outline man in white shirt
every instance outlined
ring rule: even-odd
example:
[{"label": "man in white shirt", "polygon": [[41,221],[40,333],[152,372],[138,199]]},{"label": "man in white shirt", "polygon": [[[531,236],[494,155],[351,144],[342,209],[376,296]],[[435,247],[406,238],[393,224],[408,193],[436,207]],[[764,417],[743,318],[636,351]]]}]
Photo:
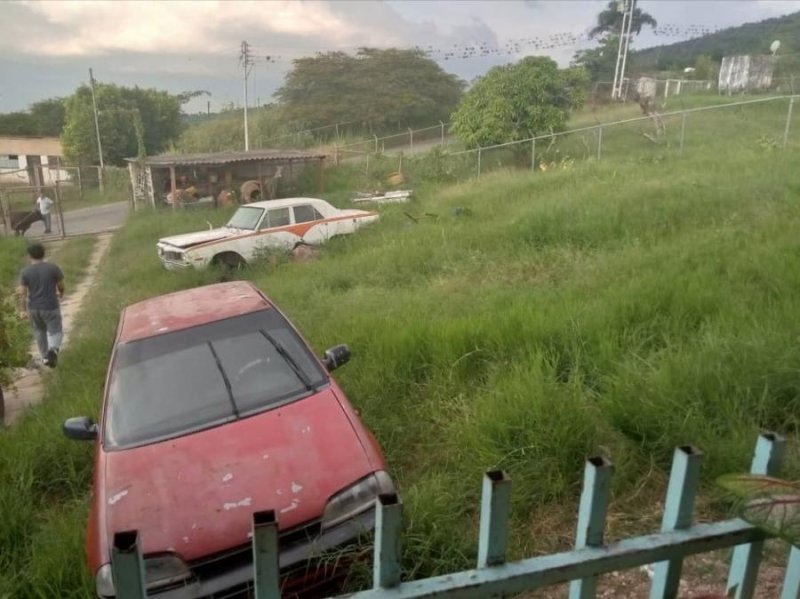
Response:
[{"label": "man in white shirt", "polygon": [[45,227],[45,233],[47,234],[51,233],[51,208],[54,202],[41,191],[40,192],[35,202],[38,211],[42,216]]}]

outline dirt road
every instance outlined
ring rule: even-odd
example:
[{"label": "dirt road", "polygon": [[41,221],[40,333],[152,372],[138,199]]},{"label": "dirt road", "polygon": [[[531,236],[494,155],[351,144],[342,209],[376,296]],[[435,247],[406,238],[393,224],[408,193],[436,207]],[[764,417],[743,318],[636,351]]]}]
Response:
[{"label": "dirt road", "polygon": [[[20,368],[15,370],[13,376],[14,382],[12,388],[5,391],[5,425],[12,424],[22,413],[27,407],[41,402],[43,397],[43,383],[42,378],[44,371],[31,368]],[[65,297],[61,305],[62,311],[64,334],[64,345],[68,344],[69,338],[75,319],[88,292],[94,283],[99,264],[110,246],[111,238],[110,233],[97,236],[97,242],[94,247],[86,273],[75,289]],[[31,355],[38,355],[37,347],[32,343],[30,350]]]},{"label": "dirt road", "polygon": [[[130,204],[126,202],[117,202],[64,212],[64,224],[67,236],[95,234],[113,231],[122,226],[130,210]],[[45,239],[59,236],[60,232],[57,216],[53,214],[52,234],[45,237],[43,222],[35,222],[26,234],[27,238]]]}]

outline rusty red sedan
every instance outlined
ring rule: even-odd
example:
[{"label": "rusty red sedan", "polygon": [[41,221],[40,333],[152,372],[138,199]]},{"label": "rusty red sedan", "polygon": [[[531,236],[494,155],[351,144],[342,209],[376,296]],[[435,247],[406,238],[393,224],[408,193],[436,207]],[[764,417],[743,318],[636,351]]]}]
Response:
[{"label": "rusty red sedan", "polygon": [[272,508],[278,517],[281,570],[285,585],[308,579],[309,566],[319,554],[353,544],[372,529],[377,495],[395,492],[381,450],[329,372],[350,359],[347,346],[334,346],[318,359],[294,327],[263,293],[246,281],[206,286],[162,296],[129,306],[122,313],[108,373],[102,411],[97,424],[87,417],[69,418],[63,425],[68,438],[95,441],[93,489],[87,535],[87,557],[99,597],[116,597],[110,562],[110,548],[115,531],[138,530],[144,558],[148,594],[163,599],[248,595],[252,582],[251,513]]}]

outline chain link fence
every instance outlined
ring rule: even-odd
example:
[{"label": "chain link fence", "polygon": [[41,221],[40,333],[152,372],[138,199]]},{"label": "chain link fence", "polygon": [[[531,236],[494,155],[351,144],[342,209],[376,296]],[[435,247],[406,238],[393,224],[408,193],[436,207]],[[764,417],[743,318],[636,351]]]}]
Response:
[{"label": "chain link fence", "polygon": [[29,183],[27,176],[18,182],[5,180],[0,186],[0,232],[7,235],[24,234],[35,236],[45,235],[45,227],[41,216],[37,211],[36,200],[41,192],[53,201],[51,221],[51,234],[64,237],[70,234],[69,219],[64,219],[64,214],[77,210],[97,208],[105,204],[130,198],[130,182],[127,168],[105,167],[102,171],[97,166],[79,167],[59,165],[51,167],[43,165],[39,171],[33,173],[34,184]]}]

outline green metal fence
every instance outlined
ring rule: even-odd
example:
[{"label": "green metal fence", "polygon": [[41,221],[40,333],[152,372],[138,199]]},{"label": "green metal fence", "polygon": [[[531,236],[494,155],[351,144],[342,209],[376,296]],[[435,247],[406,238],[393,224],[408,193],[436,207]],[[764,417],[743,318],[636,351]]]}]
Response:
[{"label": "green metal fence", "polygon": [[[420,580],[402,582],[400,563],[402,505],[397,495],[381,495],[377,501],[372,589],[341,596],[353,599],[403,599],[437,597],[448,599],[502,597],[570,581],[569,599],[590,599],[596,596],[597,577],[603,574],[655,563],[650,599],[677,598],[684,557],[734,546],[727,584],[728,596],[743,599],[753,598],[764,541],[770,537],[764,531],[740,519],[735,519],[705,524],[693,524],[693,513],[703,453],[692,446],[682,446],[675,450],[660,532],[604,544],[604,534],[613,464],[604,457],[589,458],[586,464],[574,550],[512,562],[505,561],[511,481],[503,471],[486,472],[483,481],[477,565],[473,569]],[[274,510],[255,512],[252,521],[252,541],[254,568],[254,598],[259,599],[280,599],[278,556],[278,523]],[[115,534],[112,553],[112,568],[119,599],[141,599],[145,597],[144,570],[137,531],[126,531]],[[759,436],[751,468],[753,474],[777,475],[783,459],[786,441],[777,434],[768,433]],[[800,599],[800,548],[792,547],[780,599]]]}]

